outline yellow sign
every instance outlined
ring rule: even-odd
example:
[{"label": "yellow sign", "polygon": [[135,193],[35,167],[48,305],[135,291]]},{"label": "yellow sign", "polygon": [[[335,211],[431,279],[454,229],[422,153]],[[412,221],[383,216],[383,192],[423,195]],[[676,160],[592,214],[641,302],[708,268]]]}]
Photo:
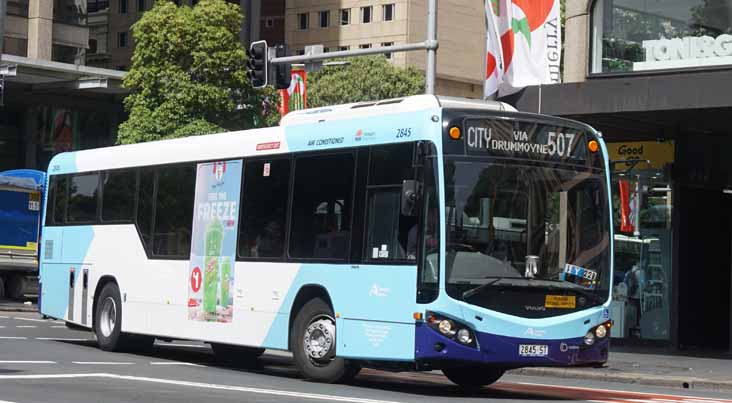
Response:
[{"label": "yellow sign", "polygon": [[[666,141],[662,142],[652,141],[644,141],[640,142],[607,143],[609,157],[611,161],[634,160],[649,160],[650,163],[641,162],[635,165],[635,169],[663,169],[665,165],[673,162],[675,153],[675,145],[673,141]],[[616,168],[621,170],[626,168],[625,164],[616,164]]]},{"label": "yellow sign", "polygon": [[545,308],[551,308],[572,309],[576,308],[576,297],[574,296],[548,295],[546,295],[545,302]]}]

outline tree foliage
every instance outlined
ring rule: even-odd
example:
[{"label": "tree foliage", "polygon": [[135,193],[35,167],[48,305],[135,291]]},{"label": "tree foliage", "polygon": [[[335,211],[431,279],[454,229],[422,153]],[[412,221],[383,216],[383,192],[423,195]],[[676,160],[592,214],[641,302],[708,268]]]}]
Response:
[{"label": "tree foliage", "polygon": [[247,76],[246,65],[246,53],[239,40],[242,15],[238,5],[229,4],[222,0],[203,0],[193,7],[177,6],[169,0],[160,0],[132,27],[135,46],[131,67],[122,84],[131,91],[124,102],[130,118],[119,127],[118,142],[124,144],[249,128],[266,124],[262,114],[262,102],[266,94],[253,89]]},{"label": "tree foliage", "polygon": [[330,66],[308,76],[307,102],[309,107],[315,107],[347,103],[380,100],[424,93],[425,87],[424,74],[413,67],[403,68],[392,65],[382,56],[347,58],[349,64],[341,66]]}]

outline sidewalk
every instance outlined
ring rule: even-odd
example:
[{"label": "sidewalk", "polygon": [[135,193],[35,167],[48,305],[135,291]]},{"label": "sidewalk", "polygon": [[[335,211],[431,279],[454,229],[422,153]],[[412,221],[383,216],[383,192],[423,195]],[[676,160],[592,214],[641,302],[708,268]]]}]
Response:
[{"label": "sidewalk", "polygon": [[515,375],[542,376],[637,384],[690,389],[700,389],[732,391],[732,355],[728,353],[700,353],[693,356],[684,353],[649,347],[611,347],[608,364],[601,368],[582,367],[578,368],[526,368],[509,371]]}]

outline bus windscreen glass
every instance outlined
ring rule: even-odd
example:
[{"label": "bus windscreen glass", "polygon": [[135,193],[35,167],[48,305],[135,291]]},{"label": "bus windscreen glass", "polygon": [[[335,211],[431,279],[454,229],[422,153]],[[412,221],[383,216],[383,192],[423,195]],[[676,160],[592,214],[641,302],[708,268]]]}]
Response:
[{"label": "bus windscreen glass", "polygon": [[448,294],[459,300],[507,313],[530,317],[552,316],[599,305],[606,301],[609,287],[609,223],[606,180],[601,171],[568,165],[553,166],[521,160],[498,159],[482,156],[446,156],[445,180],[446,190],[446,224],[447,233],[446,282]]}]

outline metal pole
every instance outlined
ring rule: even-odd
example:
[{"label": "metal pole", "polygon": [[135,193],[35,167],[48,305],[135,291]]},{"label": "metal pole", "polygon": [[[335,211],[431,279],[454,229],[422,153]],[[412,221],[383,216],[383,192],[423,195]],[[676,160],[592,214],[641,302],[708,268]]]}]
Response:
[{"label": "metal pole", "polygon": [[438,45],[437,38],[437,24],[438,20],[437,15],[437,0],[429,0],[428,7],[428,13],[427,20],[428,24],[427,29],[427,38],[426,43],[432,46],[427,47],[426,80],[426,94],[435,94],[436,70],[436,54]]},{"label": "metal pole", "polygon": [[290,64],[314,62],[337,58],[351,57],[378,54],[402,52],[408,51],[430,49],[430,44],[427,42],[414,43],[384,47],[340,51],[316,54],[297,56],[278,57],[270,60],[270,64]]}]

